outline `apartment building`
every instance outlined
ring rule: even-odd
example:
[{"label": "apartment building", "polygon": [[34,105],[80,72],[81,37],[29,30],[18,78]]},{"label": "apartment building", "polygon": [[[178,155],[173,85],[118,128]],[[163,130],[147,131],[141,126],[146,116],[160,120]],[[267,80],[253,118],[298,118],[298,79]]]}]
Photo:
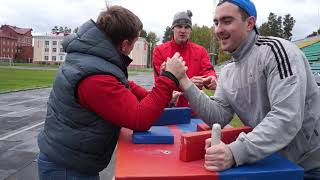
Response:
[{"label": "apartment building", "polygon": [[[62,41],[65,35],[64,33],[52,34],[51,33],[49,34],[34,36],[34,45],[33,62],[36,63],[60,64],[60,63],[64,62],[66,53],[63,50],[62,45]],[[148,44],[145,38],[139,38],[135,44],[133,49],[129,56],[134,61],[130,64],[129,68],[134,69],[143,69],[147,67],[148,51]]]},{"label": "apartment building", "polygon": [[15,26],[7,25],[2,25],[0,28],[0,59],[7,59],[19,61],[24,62],[28,62],[32,61],[33,52],[32,45],[32,35],[31,33],[32,29],[30,28],[20,28]]},{"label": "apartment building", "polygon": [[64,37],[67,34],[62,33],[52,34],[53,33],[49,33],[47,34],[34,36],[34,51],[33,56],[34,60],[32,61],[35,63],[46,63],[55,64],[53,63],[60,64],[58,63],[64,62],[66,53],[64,51],[62,47],[62,41]]}]

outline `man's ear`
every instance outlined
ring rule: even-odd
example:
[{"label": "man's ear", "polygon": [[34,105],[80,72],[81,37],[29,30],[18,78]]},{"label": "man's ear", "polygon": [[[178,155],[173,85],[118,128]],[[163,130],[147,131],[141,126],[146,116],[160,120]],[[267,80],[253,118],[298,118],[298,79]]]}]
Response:
[{"label": "man's ear", "polygon": [[125,52],[127,47],[128,47],[129,44],[130,46],[130,42],[127,40],[122,41],[120,44],[120,48],[119,46],[120,50],[120,51]]},{"label": "man's ear", "polygon": [[247,31],[249,31],[253,30],[256,22],[256,18],[253,16],[251,16],[247,18]]}]

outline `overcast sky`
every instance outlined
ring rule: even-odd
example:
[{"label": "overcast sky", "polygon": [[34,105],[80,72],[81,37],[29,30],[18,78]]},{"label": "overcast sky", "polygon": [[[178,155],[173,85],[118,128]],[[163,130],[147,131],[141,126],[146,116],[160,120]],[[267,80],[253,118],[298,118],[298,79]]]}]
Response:
[{"label": "overcast sky", "polygon": [[[25,28],[33,28],[33,34],[42,34],[50,31],[55,25],[60,26],[67,26],[73,29],[87,20],[91,18],[95,20],[98,14],[105,6],[105,0],[16,0],[0,0],[0,25],[7,24]],[[213,10],[213,0],[108,0],[109,4],[114,5],[120,5],[129,9],[137,15],[143,21],[145,31],[153,31],[161,38],[166,27],[171,25],[174,13],[188,9],[193,12],[192,20],[194,24],[212,26]],[[320,17],[319,13],[320,5],[320,0],[253,0],[256,6],[258,17],[257,22],[258,26],[267,21],[267,18],[270,12],[283,16],[289,13],[296,21],[293,31],[293,40],[301,39],[315,31],[320,27]]]}]

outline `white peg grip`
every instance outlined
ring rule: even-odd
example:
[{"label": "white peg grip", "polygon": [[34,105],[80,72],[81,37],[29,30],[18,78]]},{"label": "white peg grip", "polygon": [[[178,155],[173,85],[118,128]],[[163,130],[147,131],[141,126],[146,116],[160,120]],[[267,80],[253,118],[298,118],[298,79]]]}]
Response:
[{"label": "white peg grip", "polygon": [[211,134],[211,145],[215,145],[220,143],[221,139],[221,128],[220,124],[213,124]]}]

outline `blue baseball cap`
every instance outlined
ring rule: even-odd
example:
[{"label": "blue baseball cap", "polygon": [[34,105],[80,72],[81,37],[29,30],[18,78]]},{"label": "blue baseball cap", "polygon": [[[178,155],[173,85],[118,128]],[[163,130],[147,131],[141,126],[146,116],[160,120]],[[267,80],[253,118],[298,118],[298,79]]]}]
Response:
[{"label": "blue baseball cap", "polygon": [[[228,0],[226,1],[234,4],[238,6],[246,12],[249,16],[254,16],[257,20],[257,13],[254,3],[249,0]],[[259,35],[259,33],[257,29],[255,24],[254,29]]]}]

